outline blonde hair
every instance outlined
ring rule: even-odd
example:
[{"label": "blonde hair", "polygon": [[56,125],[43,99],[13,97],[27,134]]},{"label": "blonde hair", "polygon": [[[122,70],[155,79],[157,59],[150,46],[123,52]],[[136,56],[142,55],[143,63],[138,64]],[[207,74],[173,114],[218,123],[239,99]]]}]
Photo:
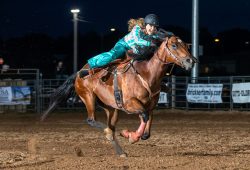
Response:
[{"label": "blonde hair", "polygon": [[142,28],[146,27],[145,26],[144,18],[133,19],[133,18],[129,20],[128,23],[128,31],[130,32],[133,28],[136,24],[137,25],[141,27]]}]

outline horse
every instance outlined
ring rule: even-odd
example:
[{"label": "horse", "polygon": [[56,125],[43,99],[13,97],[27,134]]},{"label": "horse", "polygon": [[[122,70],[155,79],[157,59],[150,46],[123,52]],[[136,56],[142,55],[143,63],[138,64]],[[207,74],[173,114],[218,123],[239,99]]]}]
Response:
[{"label": "horse", "polygon": [[[162,40],[159,47],[154,52],[148,60],[128,62],[124,67],[117,66],[112,70],[104,69],[94,74],[88,74],[87,64],[84,66],[82,70],[70,76],[55,92],[52,96],[52,100],[47,110],[42,115],[41,120],[44,120],[48,113],[52,111],[56,106],[60,102],[66,97],[71,94],[74,90],[86,107],[88,115],[86,122],[91,126],[100,129],[104,132],[106,138],[112,143],[116,153],[121,157],[126,157],[127,155],[120,146],[115,135],[115,127],[118,120],[118,109],[129,114],[139,114],[140,124],[136,131],[122,130],[120,135],[128,139],[130,143],[138,142],[140,139],[145,140],[149,139],[153,115],[153,111],[158,101],[161,88],[161,82],[165,75],[169,64],[177,65],[188,71],[192,68],[194,63],[198,61],[192,56],[188,50],[187,44],[178,37],[174,35],[170,36],[165,36]],[[103,108],[106,113],[107,119],[107,123],[105,124],[96,120],[95,109],[97,103]],[[109,73],[105,81],[103,78]],[[83,72],[85,76],[81,76]]]}]

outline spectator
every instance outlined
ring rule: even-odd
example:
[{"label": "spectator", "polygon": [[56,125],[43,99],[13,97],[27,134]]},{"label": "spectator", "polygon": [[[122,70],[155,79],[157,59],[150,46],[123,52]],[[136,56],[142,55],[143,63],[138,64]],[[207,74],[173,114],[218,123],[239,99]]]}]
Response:
[{"label": "spectator", "polygon": [[7,72],[10,68],[10,66],[6,64],[3,64],[2,67],[2,71],[1,69],[2,73]]},{"label": "spectator", "polygon": [[66,73],[65,72],[65,68],[62,61],[59,61],[56,67],[55,74],[56,79],[66,79],[68,77]]}]

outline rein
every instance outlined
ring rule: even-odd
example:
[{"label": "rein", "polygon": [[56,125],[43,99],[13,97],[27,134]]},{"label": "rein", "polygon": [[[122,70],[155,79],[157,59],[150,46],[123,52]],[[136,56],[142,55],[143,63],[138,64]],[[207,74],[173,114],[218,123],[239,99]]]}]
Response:
[{"label": "rein", "polygon": [[148,84],[142,77],[138,72],[137,74],[138,76],[142,83],[142,84],[147,90],[149,94],[149,98],[151,101],[152,97],[153,97],[158,94],[159,94],[161,90],[159,90],[154,93],[153,94]]},{"label": "rein", "polygon": [[[152,92],[148,84],[132,65],[132,67],[134,71],[138,76],[142,83],[142,84],[147,90],[149,94],[149,99],[151,100],[155,95],[159,94],[161,90],[159,90],[153,93]],[[173,57],[179,62],[181,61],[170,51],[170,50],[167,46],[169,38],[168,40],[167,38],[166,46],[164,47],[164,51],[166,51],[169,55]],[[166,64],[170,64],[170,62],[163,61],[159,56],[158,50],[156,53],[157,58],[161,63]],[[166,75],[170,75],[172,72],[175,65],[175,64],[174,62],[169,73],[166,73]]]},{"label": "rein", "polygon": [[159,91],[161,90],[159,90],[154,93],[153,94],[149,86],[149,85],[137,71],[134,67],[132,63],[132,67],[134,72],[139,78],[142,84],[147,90],[149,94],[149,98],[151,101],[152,97],[153,97],[161,92]]},{"label": "rein", "polygon": [[[170,39],[168,39],[165,48],[164,46],[164,50],[168,52],[168,54],[175,58],[177,61],[178,59],[170,50],[167,46],[168,40]],[[158,52],[157,50],[156,54],[159,61],[164,64],[171,64],[168,62],[166,62],[162,60],[161,59],[159,56]],[[165,74],[167,75],[171,75],[172,72],[175,65],[175,63],[173,63],[171,68],[169,72]]]}]

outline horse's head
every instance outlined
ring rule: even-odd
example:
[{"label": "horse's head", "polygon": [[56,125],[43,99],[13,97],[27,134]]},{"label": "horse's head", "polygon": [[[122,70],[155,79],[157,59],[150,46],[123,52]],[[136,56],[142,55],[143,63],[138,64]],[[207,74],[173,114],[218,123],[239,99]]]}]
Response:
[{"label": "horse's head", "polygon": [[158,50],[158,55],[159,59],[167,64],[168,63],[173,63],[178,65],[187,70],[190,70],[197,61],[197,59],[191,55],[189,51],[188,52],[188,47],[186,43],[183,42],[180,38],[173,35],[167,37],[165,37],[160,46]]}]

